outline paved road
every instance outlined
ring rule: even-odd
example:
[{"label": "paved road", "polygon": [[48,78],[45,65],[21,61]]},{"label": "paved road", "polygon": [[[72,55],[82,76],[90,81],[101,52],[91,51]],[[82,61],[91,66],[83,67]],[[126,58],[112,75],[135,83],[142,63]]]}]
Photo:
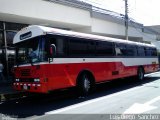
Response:
[{"label": "paved road", "polygon": [[[136,82],[136,81],[130,78],[122,80],[121,79],[111,82],[103,84],[97,86],[97,91],[89,96],[85,98],[78,98],[73,91],[74,90],[69,90],[54,92],[48,95],[40,95],[33,97],[16,100],[8,101],[9,102],[0,103],[0,113],[3,113],[2,118],[8,117],[8,116],[17,118],[27,119],[38,120],[61,119],[69,120],[76,119],[80,120],[86,118],[94,120],[101,118],[103,119],[114,118],[114,116],[105,116],[105,114],[111,115],[112,114],[154,114],[160,114],[160,72],[150,74],[146,76],[144,81],[140,82]],[[152,117],[157,117],[156,115]],[[160,116],[159,117],[160,120]]]}]

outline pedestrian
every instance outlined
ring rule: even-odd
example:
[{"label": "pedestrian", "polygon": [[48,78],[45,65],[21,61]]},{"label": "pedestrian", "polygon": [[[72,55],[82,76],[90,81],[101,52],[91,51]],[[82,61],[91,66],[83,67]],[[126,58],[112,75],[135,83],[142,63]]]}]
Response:
[{"label": "pedestrian", "polygon": [[[4,79],[3,72],[4,67],[1,61],[0,62],[0,80],[5,80]],[[1,82],[2,82],[3,81],[1,81]]]}]

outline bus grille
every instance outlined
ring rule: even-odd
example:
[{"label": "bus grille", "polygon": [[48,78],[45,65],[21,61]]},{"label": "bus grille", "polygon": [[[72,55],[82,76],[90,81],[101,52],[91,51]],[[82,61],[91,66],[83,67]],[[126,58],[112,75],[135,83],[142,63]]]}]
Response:
[{"label": "bus grille", "polygon": [[34,82],[34,79],[32,78],[24,78],[20,79],[20,82]]},{"label": "bus grille", "polygon": [[30,69],[22,69],[21,72],[21,76],[30,76],[31,74],[31,73]]}]

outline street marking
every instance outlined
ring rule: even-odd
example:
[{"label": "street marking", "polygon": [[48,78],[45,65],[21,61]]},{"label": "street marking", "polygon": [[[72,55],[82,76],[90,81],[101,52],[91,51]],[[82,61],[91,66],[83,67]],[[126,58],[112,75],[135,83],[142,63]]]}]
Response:
[{"label": "street marking", "polygon": [[154,106],[152,106],[150,105],[160,100],[160,96],[157,97],[143,104],[137,103],[134,104],[123,113],[126,114],[137,114],[144,113],[144,112],[152,110],[158,108]]},{"label": "street marking", "polygon": [[[135,91],[133,90],[139,89],[143,87],[146,87],[144,86],[137,86],[139,87],[135,87],[127,90],[124,90],[120,92],[109,95],[102,97],[90,100],[84,102],[69,106],[55,110],[48,112],[44,113],[47,115],[48,114],[59,114],[69,110],[84,106],[90,104],[100,101],[104,101],[102,100],[117,96],[123,94],[127,93],[128,92]],[[150,73],[152,74],[148,74],[145,76],[151,75],[154,73]],[[159,73],[157,72],[153,74]],[[85,114],[84,112],[83,114]]]},{"label": "street marking", "polygon": [[[121,94],[126,94],[128,92],[135,91],[133,90],[139,89],[145,86],[138,86],[140,87],[136,87],[131,89],[126,90],[116,93],[102,97],[90,100],[84,102],[69,106],[59,109],[44,113],[47,115],[48,114],[65,114],[63,112],[73,109],[84,106],[90,104],[97,102],[102,101],[105,99],[106,99],[117,96]],[[84,112],[83,114],[85,114]]]}]

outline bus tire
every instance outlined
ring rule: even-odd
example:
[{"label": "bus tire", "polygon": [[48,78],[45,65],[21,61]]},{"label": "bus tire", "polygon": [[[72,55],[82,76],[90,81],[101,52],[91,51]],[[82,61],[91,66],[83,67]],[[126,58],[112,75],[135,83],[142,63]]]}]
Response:
[{"label": "bus tire", "polygon": [[88,75],[90,74],[84,73],[80,75],[78,79],[77,88],[78,86],[78,92],[80,96],[86,96],[91,92],[92,82],[91,77]]},{"label": "bus tire", "polygon": [[137,71],[137,77],[138,81],[142,81],[144,78],[144,71],[143,67],[139,67]]}]

